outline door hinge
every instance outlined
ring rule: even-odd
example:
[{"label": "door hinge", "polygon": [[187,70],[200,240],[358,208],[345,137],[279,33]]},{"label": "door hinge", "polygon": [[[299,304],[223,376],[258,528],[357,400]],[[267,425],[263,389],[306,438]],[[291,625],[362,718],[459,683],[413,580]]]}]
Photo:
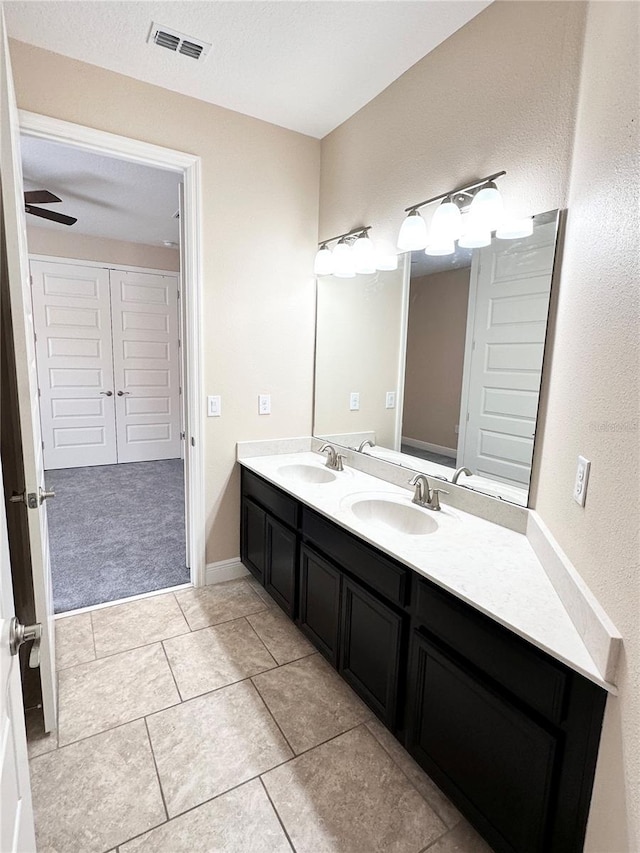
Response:
[{"label": "door hinge", "polygon": [[186,437],[185,432],[181,432],[180,434],[180,438],[181,440],[185,440]]},{"label": "door hinge", "polygon": [[29,275],[30,286],[33,286],[33,276],[31,275]]},{"label": "door hinge", "polygon": [[469,420],[469,412],[467,412],[466,419],[467,423]]},{"label": "door hinge", "polygon": [[38,397],[41,397],[41,391],[39,387],[38,390]]},{"label": "door hinge", "polygon": [[45,444],[44,440],[41,441],[42,449],[43,451],[45,448]]},{"label": "door hinge", "polygon": [[191,440],[191,446],[194,447],[195,447],[195,439],[192,435]]},{"label": "door hinge", "polygon": [[179,387],[179,395],[182,395],[182,389],[183,388]]},{"label": "door hinge", "polygon": [[180,349],[181,345],[181,341],[182,340],[178,339],[178,346]]}]

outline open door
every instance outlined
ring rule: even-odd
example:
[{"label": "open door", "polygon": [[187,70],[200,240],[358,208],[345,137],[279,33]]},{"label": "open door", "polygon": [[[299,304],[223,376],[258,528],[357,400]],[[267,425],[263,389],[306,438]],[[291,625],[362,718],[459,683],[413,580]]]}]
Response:
[{"label": "open door", "polygon": [[38,404],[38,390],[30,287],[19,141],[19,127],[4,18],[0,9],[0,169],[2,184],[2,223],[6,247],[6,279],[3,284],[7,291],[15,358],[15,381],[19,428],[21,436],[24,491],[13,496],[24,516],[29,545],[36,621],[42,625],[39,669],[45,731],[52,731],[56,725],[55,661],[53,603],[45,499],[47,495],[44,479],[44,468]]}]

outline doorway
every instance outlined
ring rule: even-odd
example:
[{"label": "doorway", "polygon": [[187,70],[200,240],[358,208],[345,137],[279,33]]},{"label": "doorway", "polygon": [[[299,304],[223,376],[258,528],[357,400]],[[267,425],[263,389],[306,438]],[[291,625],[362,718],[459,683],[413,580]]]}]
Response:
[{"label": "doorway", "polygon": [[[164,270],[159,262],[147,267],[114,262],[112,235],[103,244],[109,251],[89,253],[86,246],[68,258],[69,230],[58,224],[60,249],[54,254],[32,253],[43,244],[28,238],[40,395],[41,422],[47,487],[58,494],[48,509],[55,611],[61,613],[139,596],[179,585],[199,585],[204,581],[203,490],[200,460],[200,274],[198,228],[198,159],[31,114],[21,114],[21,130],[28,144],[59,145],[69,153],[63,164],[68,174],[75,154],[99,157],[117,171],[145,168],[173,181],[176,191],[171,217],[176,231],[165,233],[166,243],[181,244],[181,261]],[[64,214],[81,215],[93,193],[87,190],[90,180],[85,171],[65,206]],[[25,190],[34,190],[37,179],[24,168]],[[94,331],[78,327],[79,317],[92,326]],[[104,206],[117,207],[109,197]]]}]

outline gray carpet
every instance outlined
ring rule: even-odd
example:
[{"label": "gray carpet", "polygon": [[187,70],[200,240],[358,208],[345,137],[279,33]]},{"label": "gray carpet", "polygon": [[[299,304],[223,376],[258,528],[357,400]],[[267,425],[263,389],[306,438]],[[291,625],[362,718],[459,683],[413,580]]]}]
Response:
[{"label": "gray carpet", "polygon": [[178,459],[47,471],[46,484],[56,492],[56,498],[48,502],[49,532],[53,582],[54,608],[57,613],[110,601],[188,582],[190,572],[185,566],[185,524],[183,462]]}]

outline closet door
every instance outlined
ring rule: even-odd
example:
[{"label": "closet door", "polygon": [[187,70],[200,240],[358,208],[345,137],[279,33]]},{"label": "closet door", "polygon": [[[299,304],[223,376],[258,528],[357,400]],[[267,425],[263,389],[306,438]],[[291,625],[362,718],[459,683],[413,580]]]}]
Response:
[{"label": "closet door", "polygon": [[181,456],[180,430],[181,426],[179,372],[178,289],[177,275],[162,275],[110,270],[110,279],[113,337],[113,351],[118,462],[133,462],[177,458]]},{"label": "closet door", "polygon": [[109,270],[93,267],[31,260],[32,294],[36,340],[36,351],[45,469],[56,469],[111,464],[116,463],[116,443],[109,279]]}]

